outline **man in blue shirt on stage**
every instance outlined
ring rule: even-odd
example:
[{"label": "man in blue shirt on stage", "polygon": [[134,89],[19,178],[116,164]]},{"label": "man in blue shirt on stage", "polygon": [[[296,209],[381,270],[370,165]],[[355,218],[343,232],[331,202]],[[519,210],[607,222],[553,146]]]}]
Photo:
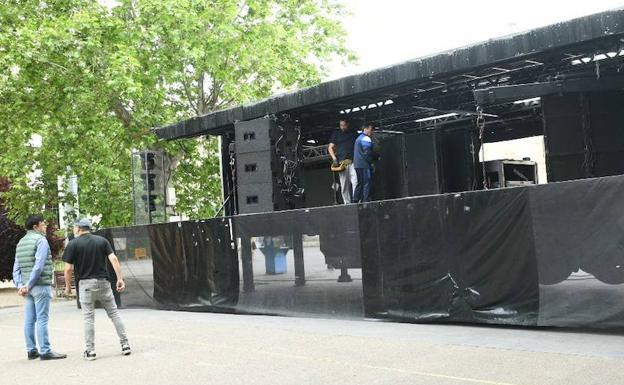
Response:
[{"label": "man in blue shirt on stage", "polygon": [[361,133],[355,141],[354,150],[354,159],[353,163],[357,177],[357,181],[352,202],[355,203],[366,202],[370,201],[370,196],[372,181],[372,175],[373,163],[375,159],[373,131],[374,127],[372,123],[367,123],[363,128]]}]

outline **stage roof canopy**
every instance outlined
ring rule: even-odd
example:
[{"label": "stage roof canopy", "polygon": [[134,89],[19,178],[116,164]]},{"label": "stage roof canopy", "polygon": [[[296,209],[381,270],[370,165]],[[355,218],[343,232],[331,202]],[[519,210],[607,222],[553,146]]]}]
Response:
[{"label": "stage roof canopy", "polygon": [[593,73],[601,55],[610,54],[607,61],[616,64],[612,68],[618,72],[622,61],[624,29],[624,7],[547,26],[526,32],[498,38],[383,68],[322,83],[316,86],[272,96],[264,100],[206,114],[154,129],[159,138],[167,140],[204,135],[218,135],[230,130],[236,121],[255,119],[269,114],[290,113],[302,120],[313,120],[335,125],[336,114],[362,111],[371,106],[383,110],[390,99],[396,105],[409,103],[410,108],[420,108],[421,113],[462,109],[474,111],[474,98],[473,91],[502,84],[521,84],[557,80],[562,76],[575,77],[582,67],[586,73]]}]

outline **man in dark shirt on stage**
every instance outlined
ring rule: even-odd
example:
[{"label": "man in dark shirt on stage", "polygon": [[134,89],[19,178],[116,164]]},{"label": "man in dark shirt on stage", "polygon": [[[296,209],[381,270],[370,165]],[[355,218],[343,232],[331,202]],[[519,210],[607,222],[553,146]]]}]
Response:
[{"label": "man in dark shirt on stage", "polygon": [[343,118],[339,120],[340,129],[332,134],[328,148],[328,150],[334,166],[338,166],[341,162],[344,166],[344,170],[339,172],[342,199],[344,204],[351,203],[354,188],[357,182],[357,178],[355,170],[353,166],[353,157],[354,143],[358,136],[356,131],[350,129],[348,119]]}]

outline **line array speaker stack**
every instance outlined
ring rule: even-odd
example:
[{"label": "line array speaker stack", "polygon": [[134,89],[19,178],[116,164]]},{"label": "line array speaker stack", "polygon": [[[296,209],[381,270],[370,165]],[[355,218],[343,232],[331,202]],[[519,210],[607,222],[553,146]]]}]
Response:
[{"label": "line array speaker stack", "polygon": [[278,209],[274,204],[278,199],[278,189],[276,185],[276,171],[278,162],[275,150],[275,144],[279,134],[276,122],[268,118],[260,118],[249,121],[242,121],[235,123],[236,171],[238,206],[239,214],[246,214],[264,212],[271,212]]},{"label": "line array speaker stack", "polygon": [[550,95],[542,98],[547,162],[548,181],[552,182],[594,177],[624,174],[624,131],[621,126],[624,121],[624,91],[609,91]]},{"label": "line array speaker stack", "polygon": [[276,211],[280,210],[298,208],[303,202],[303,189],[299,187],[299,130],[290,119],[277,120],[273,118],[267,117],[235,123],[236,182],[239,214],[245,214]]}]

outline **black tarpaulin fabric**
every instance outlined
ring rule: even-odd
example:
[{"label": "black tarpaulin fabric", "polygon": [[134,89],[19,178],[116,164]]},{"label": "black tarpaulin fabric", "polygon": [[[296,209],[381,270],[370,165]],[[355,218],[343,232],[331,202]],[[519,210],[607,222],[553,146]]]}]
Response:
[{"label": "black tarpaulin fabric", "polygon": [[120,260],[127,288],[121,295],[121,305],[125,307],[139,307],[143,306],[170,309],[188,309],[218,311],[233,311],[238,298],[238,263],[230,231],[229,220],[215,219],[207,221],[194,221],[101,230],[97,233],[106,237],[111,243]]},{"label": "black tarpaulin fabric", "polygon": [[448,220],[449,231],[447,239],[451,246],[452,256],[450,267],[452,277],[455,277],[456,289],[450,320],[519,325],[533,325],[537,322],[538,305],[538,281],[530,211],[528,189],[497,189],[484,193],[475,192],[453,195],[450,199],[451,208]]},{"label": "black tarpaulin fabric", "polygon": [[[153,268],[151,256],[149,249],[149,241],[148,228],[144,226],[138,226],[134,227],[116,228],[98,231],[97,234],[107,238],[112,245],[121,265],[127,290],[120,294],[115,290],[112,292],[115,294],[118,304],[125,307],[154,307],[156,304],[153,299],[153,291],[154,283]],[[112,265],[108,262],[109,278],[114,289],[116,278]]]},{"label": "black tarpaulin fabric", "polygon": [[411,198],[376,203],[362,206],[360,210],[360,221],[365,278],[366,293],[367,313],[393,319],[417,321],[445,320],[529,325],[536,324],[538,308],[537,269],[532,239],[531,221],[527,191],[522,188],[475,193],[469,193]]},{"label": "black tarpaulin fabric", "polygon": [[356,205],[346,205],[155,225],[103,230],[120,256],[128,289],[121,297],[123,306],[148,306],[168,309],[350,318],[370,317],[409,322],[468,322],[536,326],[624,327],[624,203],[624,175],[528,187],[407,198]]},{"label": "black tarpaulin fabric", "polygon": [[449,317],[454,283],[449,271],[450,255],[445,237],[446,215],[445,209],[447,196],[434,196],[415,199],[405,199],[373,203],[360,206],[359,215],[360,230],[362,237],[363,268],[365,272],[364,290],[367,294],[365,298],[366,312],[368,316],[386,317],[404,320],[430,321]]},{"label": "black tarpaulin fabric", "polygon": [[[304,315],[347,318],[361,318],[363,314],[363,296],[361,272],[360,240],[356,204],[313,209],[285,211],[268,214],[256,214],[239,216],[233,218],[240,251],[241,290],[237,310],[242,312],[288,315]],[[271,263],[277,264],[280,258],[284,260],[281,272],[276,273],[270,270]],[[267,245],[277,246],[277,250],[270,250]],[[284,254],[275,256],[275,252]]]},{"label": "black tarpaulin fabric", "polygon": [[154,268],[154,299],[161,305],[174,308],[185,305],[189,297],[186,290],[189,284],[188,277],[186,273],[186,257],[182,243],[180,231],[181,223],[175,224],[161,224],[148,226],[150,245]]},{"label": "black tarpaulin fabric", "polygon": [[537,187],[531,190],[531,203],[540,282],[540,302],[539,325],[554,326],[624,327],[624,198],[624,177],[618,176],[552,184]]},{"label": "black tarpaulin fabric", "polygon": [[169,308],[194,308],[208,310],[224,310],[233,309],[237,301],[238,289],[238,265],[229,229],[229,221],[217,219],[206,221],[198,221],[174,223],[149,226],[152,255],[154,260],[154,297],[160,305]]}]

